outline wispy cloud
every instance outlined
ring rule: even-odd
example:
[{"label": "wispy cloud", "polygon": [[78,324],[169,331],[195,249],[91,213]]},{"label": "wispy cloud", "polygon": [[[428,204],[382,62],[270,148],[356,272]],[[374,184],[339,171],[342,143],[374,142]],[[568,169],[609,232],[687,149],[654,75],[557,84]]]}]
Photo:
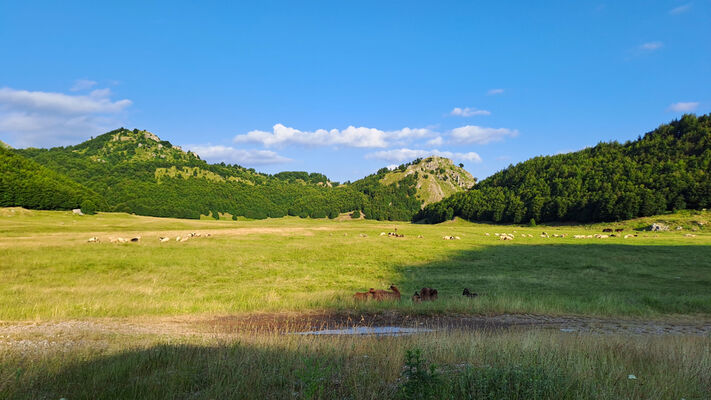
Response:
[{"label": "wispy cloud", "polygon": [[17,90],[9,88],[0,88],[0,105],[11,108],[45,112],[53,112],[66,114],[111,113],[119,112],[132,104],[131,100],[125,99],[116,101],[112,101],[109,97],[111,93],[109,89],[101,89],[92,91],[89,95],[69,95],[61,93],[35,91]]},{"label": "wispy cloud", "polygon": [[133,103],[129,99],[113,100],[109,89],[97,89],[86,95],[71,95],[62,93],[20,90],[5,87],[0,89],[0,133],[9,135],[15,147],[38,146],[50,146],[72,144],[120,125],[117,116]]},{"label": "wispy cloud", "polygon": [[486,144],[488,143],[502,140],[506,137],[514,137],[518,135],[518,131],[505,128],[494,128],[471,125],[466,125],[468,126],[459,127],[452,130],[450,136],[455,143],[478,144]]},{"label": "wispy cloud", "polygon": [[431,150],[415,149],[402,148],[400,149],[385,150],[372,153],[366,155],[366,158],[371,159],[377,159],[390,162],[401,162],[413,160],[417,158],[425,158],[433,155],[450,158],[455,160],[464,161],[468,161],[476,163],[482,162],[481,156],[474,152],[461,153],[446,151],[442,151],[435,149]]},{"label": "wispy cloud", "polygon": [[678,15],[686,12],[690,10],[692,6],[691,2],[674,8],[669,11],[670,16],[671,15]]},{"label": "wispy cloud", "polygon": [[668,108],[669,111],[680,112],[689,112],[693,111],[698,107],[699,103],[697,102],[678,102],[670,105]]},{"label": "wispy cloud", "polygon": [[427,145],[430,146],[441,146],[444,142],[443,138],[440,136],[438,136],[434,138],[428,141],[427,140]]},{"label": "wispy cloud", "polygon": [[639,46],[639,49],[645,51],[654,51],[659,49],[663,47],[663,43],[660,41],[654,41],[650,42],[646,42]]},{"label": "wispy cloud", "polygon": [[198,154],[203,159],[213,162],[224,162],[235,163],[240,165],[249,166],[279,164],[290,162],[292,160],[282,156],[273,151],[265,150],[254,150],[238,149],[230,146],[216,145],[211,145],[186,145],[184,147]]},{"label": "wispy cloud", "polygon": [[487,95],[495,95],[502,94],[504,93],[504,89],[500,88],[494,88],[496,89],[492,89],[488,90]]},{"label": "wispy cloud", "polygon": [[97,82],[92,80],[84,79],[78,79],[70,89],[70,91],[76,92],[77,91],[81,91],[89,89],[97,85]]},{"label": "wispy cloud", "polygon": [[490,111],[467,107],[464,108],[456,107],[450,112],[450,116],[457,116],[466,117],[482,115],[490,115],[491,113]]},{"label": "wispy cloud", "polygon": [[342,130],[336,129],[327,130],[323,129],[312,131],[303,131],[280,124],[275,124],[271,132],[256,130],[240,135],[235,136],[234,143],[260,143],[267,147],[294,144],[310,146],[341,146],[361,148],[385,148],[396,142],[405,142],[415,139],[430,136],[433,132],[426,128],[405,128],[393,131],[386,131],[373,128],[350,126]]}]

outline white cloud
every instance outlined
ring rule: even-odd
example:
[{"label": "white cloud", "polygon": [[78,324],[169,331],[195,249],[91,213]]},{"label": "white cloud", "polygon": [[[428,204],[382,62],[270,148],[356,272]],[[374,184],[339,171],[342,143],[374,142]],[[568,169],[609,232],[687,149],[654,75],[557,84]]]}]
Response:
[{"label": "white cloud", "polygon": [[86,95],[70,95],[61,93],[19,90],[5,87],[0,89],[0,134],[8,135],[14,147],[38,146],[45,147],[59,145],[74,144],[93,135],[99,134],[121,125],[115,117],[133,103],[127,99],[115,101],[111,99],[111,92],[107,89],[97,89]]},{"label": "white cloud", "polygon": [[434,155],[462,161],[468,161],[478,163],[482,162],[481,158],[476,152],[458,153],[447,151],[441,151],[436,149],[432,150],[411,149],[403,148],[401,149],[396,149],[379,151],[374,153],[367,154],[365,158],[372,159],[376,159],[393,162],[399,162],[410,161],[419,158],[425,158]]},{"label": "white cloud", "polygon": [[646,42],[639,46],[639,49],[645,51],[654,51],[659,49],[663,47],[663,43],[660,41],[655,41],[651,42]]},{"label": "white cloud", "polygon": [[78,79],[70,89],[70,91],[80,91],[89,89],[97,85],[97,82],[92,80],[84,79]]},{"label": "white cloud", "polygon": [[434,138],[428,141],[427,140],[427,145],[430,146],[441,146],[443,143],[444,142],[442,137],[440,136],[438,136]]},{"label": "white cloud", "polygon": [[691,8],[692,4],[690,3],[686,4],[685,4],[672,9],[669,12],[669,14],[674,15],[678,15],[683,13],[687,11]]},{"label": "white cloud", "polygon": [[116,101],[111,101],[109,97],[111,93],[109,89],[94,90],[88,95],[67,95],[62,93],[18,90],[7,88],[0,88],[0,106],[16,109],[73,114],[98,113],[113,113],[121,111],[133,103],[129,100],[125,99]]},{"label": "white cloud", "polygon": [[467,117],[479,115],[490,115],[492,112],[485,110],[481,110],[474,108],[464,107],[466,108],[455,107],[449,114],[453,116],[458,116]]},{"label": "white cloud", "polygon": [[217,145],[211,145],[188,145],[184,147],[198,154],[203,159],[213,162],[226,162],[249,166],[254,165],[280,164],[289,162],[292,160],[282,156],[273,151],[265,150],[253,150],[237,149],[229,146]]},{"label": "white cloud", "polygon": [[363,148],[381,148],[389,146],[394,142],[404,142],[414,139],[430,136],[433,132],[425,128],[412,129],[407,127],[396,131],[385,131],[373,128],[350,126],[343,130],[333,129],[329,130],[321,129],[313,131],[303,131],[280,124],[275,124],[271,132],[256,130],[240,135],[235,136],[234,143],[242,143],[246,142],[259,143],[267,147],[289,144],[297,144],[311,146],[343,146]]},{"label": "white cloud", "polygon": [[688,112],[693,111],[698,107],[699,103],[697,102],[676,102],[678,103],[674,103],[669,106],[668,110],[676,112]]},{"label": "white cloud", "polygon": [[453,141],[457,143],[467,143],[486,144],[491,142],[503,140],[506,137],[514,137],[518,135],[518,131],[505,128],[493,128],[470,125],[459,127],[452,130],[450,135]]},{"label": "white cloud", "polygon": [[494,88],[496,89],[492,89],[488,90],[487,95],[493,95],[502,94],[504,93],[504,89],[500,88]]}]

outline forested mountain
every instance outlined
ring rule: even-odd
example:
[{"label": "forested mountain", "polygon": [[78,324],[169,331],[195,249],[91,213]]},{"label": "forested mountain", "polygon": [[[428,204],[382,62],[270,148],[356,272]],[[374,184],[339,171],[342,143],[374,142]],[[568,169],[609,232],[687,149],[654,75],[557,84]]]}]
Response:
[{"label": "forested mountain", "polygon": [[27,208],[44,209],[52,210],[57,209],[72,209],[81,207],[90,212],[99,207],[107,207],[102,197],[67,177],[42,166],[15,153],[10,149],[0,146],[0,207],[20,205]]},{"label": "forested mountain", "polygon": [[[103,197],[103,210],[130,212],[142,215],[187,218],[198,218],[202,215],[214,215],[227,214],[252,218],[281,217],[287,215],[318,218],[335,217],[340,213],[359,210],[371,219],[409,220],[423,206],[418,194],[416,177],[385,179],[392,173],[386,169],[356,182],[342,185],[331,182],[324,174],[293,171],[270,175],[264,174],[236,165],[207,163],[191,152],[186,152],[149,132],[121,128],[74,146],[45,149],[31,149],[14,150],[15,154],[28,158],[89,188]],[[409,165],[399,167],[397,173],[404,171]],[[13,191],[11,186],[3,191]],[[457,175],[464,176],[459,170]]]},{"label": "forested mountain", "polygon": [[699,209],[711,206],[711,115],[700,116],[684,115],[681,119],[661,126],[634,141],[621,144],[616,142],[604,143],[576,152],[552,156],[537,157],[507,168],[484,180],[468,191],[459,193],[424,208],[413,219],[436,223],[458,216],[473,221],[528,223],[532,219],[536,221],[611,221],[658,214],[668,211],[687,208]]}]

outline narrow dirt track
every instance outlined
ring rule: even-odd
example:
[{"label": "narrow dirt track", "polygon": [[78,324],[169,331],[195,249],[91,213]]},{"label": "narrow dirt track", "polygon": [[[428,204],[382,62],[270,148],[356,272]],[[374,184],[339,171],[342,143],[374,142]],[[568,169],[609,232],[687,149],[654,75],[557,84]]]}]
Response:
[{"label": "narrow dirt track", "polygon": [[16,322],[12,321],[0,322],[0,346],[10,345],[18,339],[30,337],[47,337],[57,339],[95,335],[161,335],[174,336],[193,335],[210,337],[249,334],[279,334],[329,329],[357,327],[379,327],[390,326],[432,329],[438,331],[485,331],[542,329],[574,334],[617,335],[674,335],[711,336],[711,321],[684,319],[679,321],[599,318],[575,316],[556,316],[508,314],[492,316],[446,315],[409,315],[391,312],[372,314],[322,312],[318,313],[258,313],[212,317],[188,316],[118,319],[106,319]]}]

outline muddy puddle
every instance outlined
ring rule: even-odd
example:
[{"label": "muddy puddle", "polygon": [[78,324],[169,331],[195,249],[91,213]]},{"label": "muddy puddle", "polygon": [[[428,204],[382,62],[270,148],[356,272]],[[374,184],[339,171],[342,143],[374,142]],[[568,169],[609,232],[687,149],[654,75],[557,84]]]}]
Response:
[{"label": "muddy puddle", "polygon": [[592,334],[649,335],[678,335],[711,336],[711,321],[704,320],[662,321],[656,320],[618,319],[572,316],[555,316],[520,314],[508,314],[492,316],[452,315],[412,315],[393,313],[361,314],[333,313],[281,314],[277,313],[218,317],[200,323],[200,328],[215,333],[263,332],[284,333],[296,333],[314,335],[387,335],[393,336],[423,332],[459,330],[466,331],[532,330],[536,329],[551,330],[571,334]]},{"label": "muddy puddle", "polygon": [[356,326],[356,327],[341,329],[329,329],[301,332],[295,332],[295,334],[304,335],[316,335],[339,336],[402,336],[435,331],[433,329],[421,328],[414,328],[391,326],[370,327]]}]

